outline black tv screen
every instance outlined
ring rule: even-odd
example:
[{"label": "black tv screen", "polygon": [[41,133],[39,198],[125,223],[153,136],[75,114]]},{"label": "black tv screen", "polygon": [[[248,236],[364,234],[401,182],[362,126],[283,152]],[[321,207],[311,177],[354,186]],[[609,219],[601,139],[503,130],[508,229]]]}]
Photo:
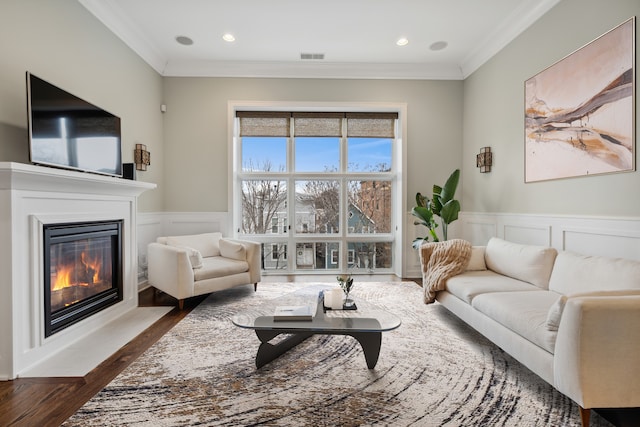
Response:
[{"label": "black tv screen", "polygon": [[121,143],[121,135],[120,118],[49,83],[27,72],[27,87],[30,161],[35,164],[44,165],[114,176],[122,176]]}]

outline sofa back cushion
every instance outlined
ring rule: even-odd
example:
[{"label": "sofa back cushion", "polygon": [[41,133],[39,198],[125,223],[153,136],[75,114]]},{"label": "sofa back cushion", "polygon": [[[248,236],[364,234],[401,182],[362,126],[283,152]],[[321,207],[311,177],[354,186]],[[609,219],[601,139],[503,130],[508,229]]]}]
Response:
[{"label": "sofa back cushion", "polygon": [[517,244],[497,238],[492,238],[487,245],[485,252],[485,260],[487,268],[497,273],[529,283],[543,289],[549,289],[549,280],[557,253],[556,249],[549,247]]},{"label": "sofa back cushion", "polygon": [[220,256],[219,241],[222,236],[220,232],[216,232],[212,233],[206,233],[193,235],[173,236],[166,237],[166,244],[171,246],[192,248],[200,252],[203,258],[204,257]]},{"label": "sofa back cushion", "polygon": [[640,261],[636,261],[617,258],[611,258],[599,256],[592,256],[563,251],[557,257],[550,280],[549,288],[558,293],[565,295],[608,290],[640,289]]}]

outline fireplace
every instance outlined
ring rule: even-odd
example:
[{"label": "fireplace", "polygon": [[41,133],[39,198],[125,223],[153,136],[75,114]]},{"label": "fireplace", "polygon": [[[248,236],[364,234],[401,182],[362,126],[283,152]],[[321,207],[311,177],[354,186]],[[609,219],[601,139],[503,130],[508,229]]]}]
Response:
[{"label": "fireplace", "polygon": [[43,224],[44,246],[44,329],[46,338],[104,309],[123,300],[122,237],[122,220],[56,224]]}]

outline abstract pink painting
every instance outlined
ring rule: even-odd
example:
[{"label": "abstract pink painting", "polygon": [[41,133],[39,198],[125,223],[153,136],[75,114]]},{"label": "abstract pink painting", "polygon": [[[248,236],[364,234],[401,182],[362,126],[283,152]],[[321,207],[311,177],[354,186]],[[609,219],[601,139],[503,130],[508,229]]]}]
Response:
[{"label": "abstract pink painting", "polygon": [[555,179],[635,170],[634,98],[635,16],[536,75],[525,82],[525,183]]}]

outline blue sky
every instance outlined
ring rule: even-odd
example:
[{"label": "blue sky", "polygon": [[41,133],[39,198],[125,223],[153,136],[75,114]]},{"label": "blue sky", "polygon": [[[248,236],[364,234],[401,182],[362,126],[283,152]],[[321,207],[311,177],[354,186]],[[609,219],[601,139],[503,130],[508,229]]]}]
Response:
[{"label": "blue sky", "polygon": [[[297,171],[312,172],[323,172],[326,168],[333,169],[339,169],[339,138],[297,138],[295,167]],[[363,171],[382,163],[391,165],[392,139],[370,138],[350,138],[348,144],[348,157],[351,170]],[[284,170],[286,163],[286,138],[260,138],[244,137],[242,143],[242,160],[243,168],[247,168],[248,161],[251,160],[253,168],[264,165],[265,161],[270,160],[272,165],[271,171]]]}]

